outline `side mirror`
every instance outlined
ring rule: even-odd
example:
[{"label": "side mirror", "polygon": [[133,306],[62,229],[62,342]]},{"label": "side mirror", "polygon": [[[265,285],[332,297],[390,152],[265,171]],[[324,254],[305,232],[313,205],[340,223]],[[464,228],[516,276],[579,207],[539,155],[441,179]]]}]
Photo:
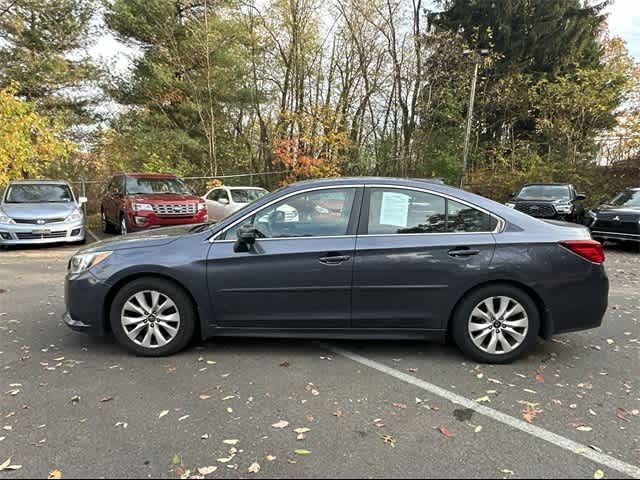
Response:
[{"label": "side mirror", "polygon": [[578,194],[576,197],[576,201],[583,201],[587,199],[587,195],[583,194]]},{"label": "side mirror", "polygon": [[248,252],[253,245],[255,244],[256,240],[259,236],[259,232],[254,226],[250,225],[244,225],[237,230],[237,240],[234,246],[234,252],[238,253],[243,252]]},{"label": "side mirror", "polygon": [[78,198],[78,203],[79,205],[83,205],[87,203],[88,203],[88,198],[83,196]]}]

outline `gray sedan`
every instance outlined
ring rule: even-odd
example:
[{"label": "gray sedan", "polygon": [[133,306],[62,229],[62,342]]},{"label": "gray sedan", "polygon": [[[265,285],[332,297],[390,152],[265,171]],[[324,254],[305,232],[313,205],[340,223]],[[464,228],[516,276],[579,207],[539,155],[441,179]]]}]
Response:
[{"label": "gray sedan", "polygon": [[0,203],[0,246],[33,244],[64,243],[83,243],[85,239],[85,217],[81,208],[86,199],[82,197],[77,199],[68,183],[59,181],[15,181],[8,184]]},{"label": "gray sedan", "polygon": [[370,339],[409,339],[444,340],[449,335],[468,356],[479,362],[507,363],[521,356],[542,336],[600,327],[607,307],[609,286],[601,243],[593,241],[586,227],[542,221],[473,194],[428,181],[378,178],[345,178],[298,183],[272,193],[216,224],[161,229],[93,245],[71,258],[66,284],[66,324],[74,330],[99,335],[112,333],[121,344],[138,355],[159,356],[179,352],[195,337],[236,336]]}]

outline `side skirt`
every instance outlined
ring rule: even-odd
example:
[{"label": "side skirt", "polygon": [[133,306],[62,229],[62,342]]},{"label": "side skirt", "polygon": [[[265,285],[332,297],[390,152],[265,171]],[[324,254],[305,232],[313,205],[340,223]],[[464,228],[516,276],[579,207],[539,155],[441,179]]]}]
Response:
[{"label": "side skirt", "polygon": [[271,338],[314,339],[377,340],[422,340],[438,342],[444,342],[446,338],[446,331],[440,330],[406,330],[384,329],[278,329],[232,328],[210,327],[207,338],[218,337],[238,337]]}]

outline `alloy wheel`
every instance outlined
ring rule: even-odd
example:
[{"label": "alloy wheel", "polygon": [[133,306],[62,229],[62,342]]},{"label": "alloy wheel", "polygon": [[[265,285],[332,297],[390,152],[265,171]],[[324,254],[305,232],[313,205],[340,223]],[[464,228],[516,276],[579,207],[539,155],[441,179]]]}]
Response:
[{"label": "alloy wheel", "polygon": [[135,293],[125,303],[121,312],[121,323],[124,331],[130,340],[139,346],[150,349],[156,349],[165,346],[174,340],[179,332],[181,324],[180,313],[174,301],[166,295],[158,291],[148,290]]},{"label": "alloy wheel", "polygon": [[529,317],[524,307],[516,300],[510,297],[502,296],[493,296],[482,301],[473,309],[468,322],[468,332],[475,346],[484,352],[493,355],[503,355],[511,352],[521,346],[527,337],[529,326]]}]

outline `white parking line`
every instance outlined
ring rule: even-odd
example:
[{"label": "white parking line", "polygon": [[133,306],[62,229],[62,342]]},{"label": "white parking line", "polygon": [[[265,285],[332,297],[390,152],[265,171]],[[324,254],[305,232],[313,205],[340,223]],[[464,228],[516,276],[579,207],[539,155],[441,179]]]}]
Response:
[{"label": "white parking line", "polygon": [[521,420],[480,404],[472,400],[380,363],[344,349],[330,345],[322,344],[324,348],[358,363],[388,375],[445,399],[453,403],[464,407],[499,422],[545,441],[556,446],[586,458],[601,465],[636,479],[640,479],[640,467],[626,463],[608,455],[597,452],[587,446],[583,445],[544,429],[527,423]]},{"label": "white parking line", "polygon": [[99,242],[100,240],[100,238],[92,232],[92,230],[87,228],[86,231],[94,240],[95,242]]}]

